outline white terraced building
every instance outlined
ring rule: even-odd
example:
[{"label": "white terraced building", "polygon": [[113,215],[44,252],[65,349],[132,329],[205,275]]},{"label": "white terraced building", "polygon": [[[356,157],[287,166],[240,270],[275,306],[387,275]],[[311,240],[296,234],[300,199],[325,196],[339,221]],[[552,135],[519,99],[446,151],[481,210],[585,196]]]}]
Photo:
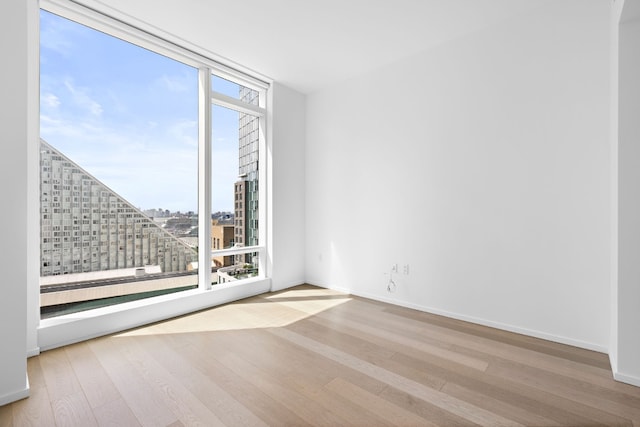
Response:
[{"label": "white terraced building", "polygon": [[135,207],[46,142],[41,140],[40,178],[41,192],[41,246],[40,275],[46,276],[121,269],[151,265],[159,266],[164,273],[186,271],[188,264],[197,260],[197,252],[160,227]]}]

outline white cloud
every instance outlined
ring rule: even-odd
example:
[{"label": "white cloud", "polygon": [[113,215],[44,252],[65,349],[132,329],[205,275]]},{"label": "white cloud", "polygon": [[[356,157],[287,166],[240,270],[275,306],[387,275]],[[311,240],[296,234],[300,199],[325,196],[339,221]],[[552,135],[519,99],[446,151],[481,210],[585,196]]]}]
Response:
[{"label": "white cloud", "polygon": [[123,101],[121,96],[117,93],[110,89],[109,89],[106,96],[110,102],[109,105],[109,110],[111,110],[123,114],[129,114],[129,109],[126,101]]},{"label": "white cloud", "polygon": [[40,132],[42,137],[47,141],[56,138],[57,136],[71,139],[83,136],[84,132],[76,124],[67,122],[67,121],[49,116],[45,114],[40,114]]},{"label": "white cloud", "polygon": [[[48,12],[41,11],[40,38],[40,42],[41,50],[49,50],[66,57],[71,55],[76,45],[74,41],[86,35],[88,30],[87,28],[67,19],[58,17]],[[46,62],[46,55],[44,55],[44,59]]]},{"label": "white cloud", "polygon": [[198,122],[194,120],[181,120],[176,122],[169,126],[168,131],[168,135],[176,141],[188,146],[198,146],[198,132],[197,128]]},{"label": "white cloud", "polygon": [[156,80],[156,83],[163,87],[172,92],[180,93],[187,92],[192,85],[193,87],[193,82],[191,79],[187,80],[184,76],[172,76],[164,75]]},{"label": "white cloud", "polygon": [[52,108],[57,108],[60,104],[60,99],[55,95],[51,93],[46,93],[42,95],[41,99],[43,106],[49,107]]},{"label": "white cloud", "polygon": [[41,29],[40,43],[41,49],[48,49],[64,56],[68,56],[73,48],[73,44],[70,39],[65,33],[63,28],[50,22],[48,25]]},{"label": "white cloud", "polygon": [[75,87],[71,79],[67,79],[64,83],[65,86],[72,96],[74,101],[78,106],[87,110],[94,116],[100,116],[103,111],[101,104],[96,101],[89,96],[87,88],[79,88]]}]

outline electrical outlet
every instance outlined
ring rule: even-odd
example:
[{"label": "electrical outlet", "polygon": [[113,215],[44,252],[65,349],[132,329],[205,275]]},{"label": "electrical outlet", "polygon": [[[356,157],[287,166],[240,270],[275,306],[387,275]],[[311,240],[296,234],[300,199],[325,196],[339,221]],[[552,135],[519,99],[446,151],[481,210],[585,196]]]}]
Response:
[{"label": "electrical outlet", "polygon": [[403,274],[408,275],[409,275],[409,264],[404,264],[403,267]]}]

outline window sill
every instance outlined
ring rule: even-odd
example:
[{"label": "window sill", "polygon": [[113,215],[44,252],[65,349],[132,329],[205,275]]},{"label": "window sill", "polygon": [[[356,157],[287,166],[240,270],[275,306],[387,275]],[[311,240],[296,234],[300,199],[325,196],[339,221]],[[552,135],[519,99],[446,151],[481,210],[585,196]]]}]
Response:
[{"label": "window sill", "polygon": [[271,280],[263,278],[251,278],[238,283],[227,283],[214,286],[211,290],[196,289],[144,299],[106,307],[41,320],[38,330],[38,342],[40,350],[46,350],[121,331],[234,301],[270,291]]}]

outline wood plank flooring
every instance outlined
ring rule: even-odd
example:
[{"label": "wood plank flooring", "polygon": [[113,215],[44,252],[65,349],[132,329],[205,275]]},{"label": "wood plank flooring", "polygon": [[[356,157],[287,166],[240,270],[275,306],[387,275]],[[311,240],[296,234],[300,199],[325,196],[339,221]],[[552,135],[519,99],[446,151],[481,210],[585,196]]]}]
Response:
[{"label": "wood plank flooring", "polygon": [[605,355],[309,286],[301,286],[281,292],[263,295],[156,324],[42,353],[28,361],[32,397],[0,408],[0,426],[302,426],[619,426],[640,427],[640,388],[613,381],[607,356]]}]

